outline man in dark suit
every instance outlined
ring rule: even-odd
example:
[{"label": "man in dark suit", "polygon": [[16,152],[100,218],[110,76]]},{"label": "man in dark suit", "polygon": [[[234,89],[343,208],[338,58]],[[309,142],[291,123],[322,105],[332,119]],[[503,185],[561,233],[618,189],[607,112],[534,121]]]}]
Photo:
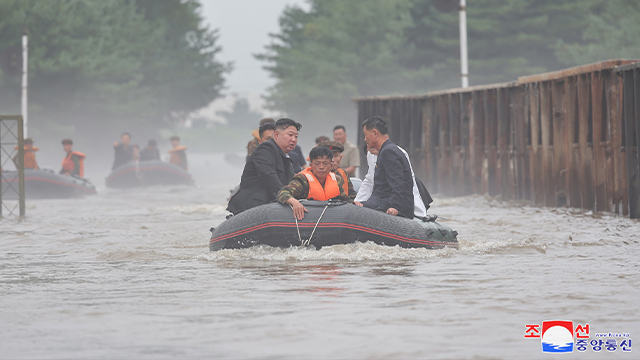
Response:
[{"label": "man in dark suit", "polygon": [[292,180],[294,173],[292,161],[288,154],[297,146],[298,133],[302,125],[289,118],[281,118],[276,123],[272,139],[261,143],[248,158],[242,175],[239,191],[231,197],[227,210],[235,214],[257,206],[275,201],[278,191]]},{"label": "man in dark suit", "polygon": [[413,176],[408,158],[401,151],[398,146],[389,140],[387,124],[380,116],[373,116],[363,123],[365,141],[369,147],[379,151],[374,174],[374,185],[371,197],[360,205],[373,209],[383,211],[391,215],[414,218]]}]

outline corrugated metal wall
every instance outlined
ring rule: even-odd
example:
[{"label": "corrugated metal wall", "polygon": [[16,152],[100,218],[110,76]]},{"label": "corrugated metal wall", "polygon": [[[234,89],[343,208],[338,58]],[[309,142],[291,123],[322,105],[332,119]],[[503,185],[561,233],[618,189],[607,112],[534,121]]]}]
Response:
[{"label": "corrugated metal wall", "polygon": [[[520,199],[547,206],[568,206],[603,211],[610,211],[640,219],[640,206],[638,142],[640,138],[640,62],[620,60],[612,60],[556,72],[522,77],[515,82],[430,93],[420,96],[374,97],[354,99],[358,107],[358,129],[369,116],[379,115],[389,122],[391,139],[409,152],[416,172],[432,192],[454,196],[472,194],[488,194],[505,200]],[[362,171],[366,171],[366,161],[362,152]],[[364,139],[360,132],[358,141],[361,148]]]}]

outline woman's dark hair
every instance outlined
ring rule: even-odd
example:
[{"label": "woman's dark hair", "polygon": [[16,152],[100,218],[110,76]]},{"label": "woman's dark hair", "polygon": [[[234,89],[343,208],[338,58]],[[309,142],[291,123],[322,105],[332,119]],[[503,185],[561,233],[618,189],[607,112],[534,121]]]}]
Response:
[{"label": "woman's dark hair", "polygon": [[259,127],[259,137],[262,138],[263,133],[268,130],[274,130],[275,128],[275,123],[270,122],[266,122]]},{"label": "woman's dark hair", "polygon": [[363,126],[365,128],[368,130],[376,129],[377,130],[382,134],[384,135],[388,133],[388,130],[386,121],[381,117],[376,115],[371,117],[364,121]]},{"label": "woman's dark hair", "polygon": [[275,124],[275,130],[281,131],[291,126],[294,126],[299,132],[302,127],[302,125],[292,119],[288,118],[280,118]]},{"label": "woman's dark hair", "polygon": [[309,161],[311,162],[314,160],[319,158],[326,157],[331,160],[332,158],[333,160],[333,154],[332,150],[326,147],[315,147],[310,151],[309,156]]}]

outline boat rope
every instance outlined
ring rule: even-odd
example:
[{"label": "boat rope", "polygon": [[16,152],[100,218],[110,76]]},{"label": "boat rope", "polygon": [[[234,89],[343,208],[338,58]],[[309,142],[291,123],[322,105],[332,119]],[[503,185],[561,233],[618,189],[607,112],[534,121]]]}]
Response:
[{"label": "boat rope", "polygon": [[324,208],[319,218],[316,223],[312,232],[308,240],[302,240],[300,233],[298,221],[297,217],[293,216],[296,222],[296,226],[299,239],[301,246],[306,246],[310,245],[310,242],[316,230],[318,225],[322,218],[326,210],[329,206],[331,202],[327,202],[327,204]]}]

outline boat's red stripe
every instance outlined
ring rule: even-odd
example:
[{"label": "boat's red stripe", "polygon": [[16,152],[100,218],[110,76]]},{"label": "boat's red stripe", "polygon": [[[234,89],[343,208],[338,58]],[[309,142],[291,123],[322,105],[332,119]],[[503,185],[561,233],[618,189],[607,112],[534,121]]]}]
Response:
[{"label": "boat's red stripe", "polygon": [[[361,231],[394,239],[405,242],[429,245],[457,247],[458,245],[454,243],[429,240],[415,239],[389,233],[357,225],[342,223],[321,223],[317,225],[322,228],[335,227],[342,227]],[[210,243],[213,243],[255,231],[270,227],[296,227],[296,223],[273,222],[269,222],[233,232],[229,234],[210,239]],[[316,225],[312,223],[299,223],[299,227],[306,228],[314,227]]]},{"label": "boat's red stripe", "polygon": [[127,169],[119,172],[108,177],[107,180],[110,180],[121,176],[127,173],[134,171],[156,170],[164,170],[182,176],[186,178],[190,177],[186,175],[183,172],[168,168],[169,167],[157,166],[152,166],[150,167],[140,167],[139,169],[133,168]]},{"label": "boat's red stripe", "polygon": [[[75,187],[86,191],[92,193],[96,193],[96,190],[89,187],[84,186],[75,184],[62,182],[45,178],[35,177],[26,177],[24,182],[29,181],[41,181],[66,186]],[[16,182],[20,179],[16,178],[15,179],[7,180],[3,180],[3,182],[9,182],[11,183]]]}]

